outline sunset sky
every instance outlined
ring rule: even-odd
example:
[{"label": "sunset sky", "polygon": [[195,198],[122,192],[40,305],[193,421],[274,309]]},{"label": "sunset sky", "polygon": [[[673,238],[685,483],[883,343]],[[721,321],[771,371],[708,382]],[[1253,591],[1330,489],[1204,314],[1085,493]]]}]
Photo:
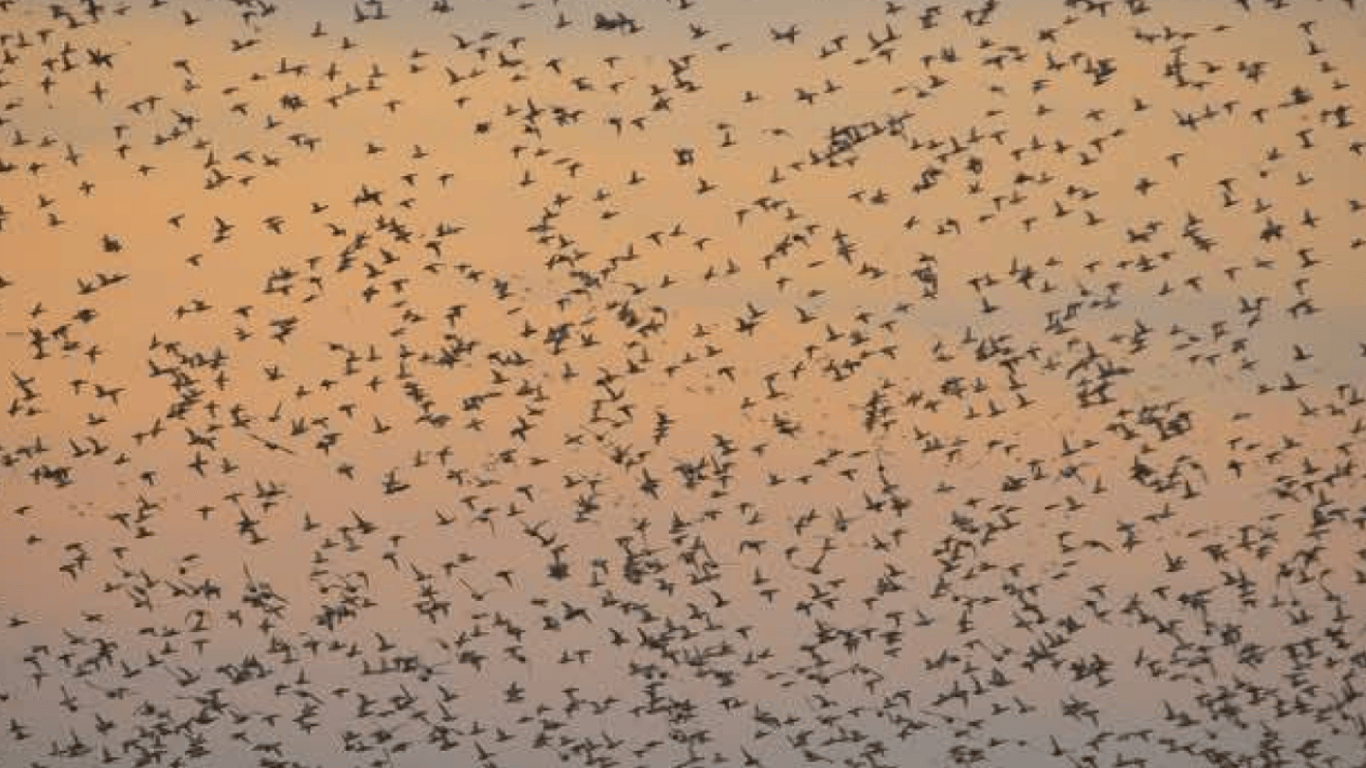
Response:
[{"label": "sunset sky", "polygon": [[994,4],[460,1],[15,3],[0,16],[0,570],[0,765],[411,766],[645,765],[1362,766],[1366,503],[1357,451],[1366,432],[1366,142],[1358,96],[1366,66],[1366,17],[1349,2],[1008,1]]}]

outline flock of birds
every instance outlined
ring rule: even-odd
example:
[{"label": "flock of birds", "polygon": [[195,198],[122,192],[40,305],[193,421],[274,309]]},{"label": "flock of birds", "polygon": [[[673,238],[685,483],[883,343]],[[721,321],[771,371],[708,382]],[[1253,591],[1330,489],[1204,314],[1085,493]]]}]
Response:
[{"label": "flock of birds", "polygon": [[351,8],[275,0],[0,0],[0,564],[0,766],[767,766],[1366,767],[1366,501],[1357,454],[1366,432],[1362,248],[1366,243],[1366,137],[1356,99],[1366,67],[1366,23],[1351,0],[1099,0],[795,3],[358,0]]}]

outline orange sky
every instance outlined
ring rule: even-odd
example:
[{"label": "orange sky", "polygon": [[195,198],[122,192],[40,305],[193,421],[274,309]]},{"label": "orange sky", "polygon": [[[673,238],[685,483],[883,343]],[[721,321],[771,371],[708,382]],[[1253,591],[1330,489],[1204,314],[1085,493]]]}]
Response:
[{"label": "orange sky", "polygon": [[[1209,718],[1200,738],[1163,720],[1162,699],[1195,711],[1234,676],[1333,711],[1319,723],[1239,698],[1250,718],[1350,757],[1354,704],[1335,708],[1360,621],[1335,618],[1334,595],[1357,598],[1359,479],[1362,155],[1357,90],[1366,62],[1366,25],[1341,3],[1287,6],[1167,2],[1135,17],[1127,3],[1088,13],[1064,3],[1012,3],[985,28],[946,8],[933,29],[921,29],[920,5],[730,9],[663,4],[639,12],[639,35],[592,30],[593,6],[482,3],[445,15],[393,3],[384,22],[298,4],[266,16],[189,2],[134,8],[74,26],[31,4],[6,9],[0,193],[0,352],[8,366],[0,419],[1,611],[30,623],[0,632],[0,718],[23,717],[42,736],[11,746],[34,759],[61,733],[61,684],[83,696],[72,729],[113,749],[137,717],[127,705],[108,737],[94,730],[95,689],[120,683],[114,666],[83,677],[43,660],[54,679],[35,687],[32,646],[73,644],[69,632],[115,638],[127,663],[141,665],[196,606],[212,617],[201,656],[182,634],[164,664],[206,671],[271,643],[230,617],[250,571],[290,600],[273,633],[288,642],[326,635],[313,620],[347,582],[376,602],[332,637],[369,648],[378,631],[444,666],[441,679],[466,691],[460,716],[517,734],[500,754],[509,766],[556,759],[518,719],[571,685],[624,703],[567,726],[573,740],[670,738],[667,720],[623,714],[648,699],[629,664],[659,659],[636,641],[670,623],[698,632],[672,642],[680,657],[724,641],[737,655],[674,669],[668,695],[696,702],[713,751],[742,764],[741,747],[777,766],[808,759],[790,739],[808,725],[824,740],[817,693],[854,712],[839,722],[887,739],[891,765],[970,744],[999,765],[1061,765],[1048,736],[1097,761],[1141,754],[1154,765],[1198,764],[1149,744],[1086,741],[1141,728],[1255,755],[1257,731]],[[334,757],[354,703],[339,696],[311,735],[285,725],[298,704],[261,685],[233,689],[237,707],[285,713],[278,730],[253,718],[248,743],[282,741],[304,763]],[[885,120],[905,114],[903,135],[877,134],[836,168],[810,162],[834,126]],[[311,660],[312,687],[393,696],[399,679],[359,675],[359,657]],[[698,671],[733,667],[741,708],[797,713],[803,724],[762,739],[720,703],[733,691]],[[1350,641],[1305,664],[1315,690],[1286,681],[1285,645],[1327,626]],[[842,674],[822,683],[805,645],[831,626],[882,639],[823,651]],[[1068,616],[1087,619],[1053,670],[1020,664]],[[935,697],[996,667],[1019,681],[958,706]],[[883,698],[908,686],[922,742],[899,740]],[[1072,681],[1066,664],[1094,653],[1114,659],[1117,686]],[[451,648],[476,626],[489,667],[477,674]],[[191,690],[154,670],[137,679],[138,699]],[[415,610],[424,584],[435,585],[452,612],[434,623]],[[623,540],[662,569],[638,584],[627,579]],[[404,765],[438,764],[413,719],[399,729],[414,745]],[[650,766],[685,761],[689,750],[673,742],[636,757]],[[594,621],[548,629],[565,604],[591,606]],[[208,577],[225,589],[221,603],[175,593]],[[1068,696],[1095,703],[1098,723],[1059,714]],[[1282,654],[1256,669],[1237,662],[1253,641]],[[1145,612],[1183,624],[1184,644],[1135,617]],[[1019,594],[1033,595],[1049,621],[1023,628]],[[1113,400],[1088,406],[1078,394],[1105,374]],[[520,643],[491,628],[495,613],[528,627]],[[224,756],[242,748],[220,724],[205,729]],[[405,678],[430,711],[440,697],[431,681]],[[1211,625],[1180,596],[1212,592]],[[1242,625],[1246,643],[1215,645],[1222,622]],[[132,585],[156,579],[154,611],[139,605]],[[1131,662],[1140,648],[1167,666],[1161,676]],[[702,547],[720,576],[693,583]],[[1257,600],[1240,602],[1236,573],[1257,581]],[[529,688],[526,702],[500,702],[511,681]],[[1001,718],[1014,696],[1040,709]],[[1216,667],[1186,663],[1207,642]],[[90,562],[76,575],[60,569],[84,550]],[[32,479],[65,467],[70,485]],[[614,609],[608,594],[661,618]],[[794,45],[773,38],[792,22],[800,27]],[[358,538],[353,513],[380,526]],[[244,515],[266,540],[238,534]],[[594,664],[558,663],[583,648]],[[936,623],[910,629],[918,609]]]}]

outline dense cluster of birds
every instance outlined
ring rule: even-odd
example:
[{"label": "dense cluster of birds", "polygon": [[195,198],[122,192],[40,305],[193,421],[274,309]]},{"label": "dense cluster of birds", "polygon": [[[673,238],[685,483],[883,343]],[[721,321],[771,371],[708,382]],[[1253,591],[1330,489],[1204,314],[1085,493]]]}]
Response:
[{"label": "dense cluster of birds", "polygon": [[1366,501],[1357,454],[1365,435],[1366,132],[1358,109],[1366,24],[1352,0],[1099,0],[795,3],[358,0],[351,8],[275,0],[0,0],[0,564],[0,766],[744,766],[1366,767]]}]

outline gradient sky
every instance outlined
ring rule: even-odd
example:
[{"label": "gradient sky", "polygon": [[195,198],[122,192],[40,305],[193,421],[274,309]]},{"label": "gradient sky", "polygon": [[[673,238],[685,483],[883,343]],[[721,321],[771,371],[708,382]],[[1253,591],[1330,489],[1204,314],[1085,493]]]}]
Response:
[{"label": "gradient sky", "polygon": [[[980,6],[871,3],[623,3],[640,31],[594,29],[601,4],[453,1],[449,4],[377,4],[140,2],[101,9],[10,3],[0,37],[0,353],[8,367],[0,387],[0,696],[4,765],[578,765],[1061,765],[1362,765],[1362,487],[1364,147],[1357,93],[1366,68],[1366,21],[1345,2],[1006,2],[979,26]],[[865,140],[826,162],[832,128],[861,124]]]}]

